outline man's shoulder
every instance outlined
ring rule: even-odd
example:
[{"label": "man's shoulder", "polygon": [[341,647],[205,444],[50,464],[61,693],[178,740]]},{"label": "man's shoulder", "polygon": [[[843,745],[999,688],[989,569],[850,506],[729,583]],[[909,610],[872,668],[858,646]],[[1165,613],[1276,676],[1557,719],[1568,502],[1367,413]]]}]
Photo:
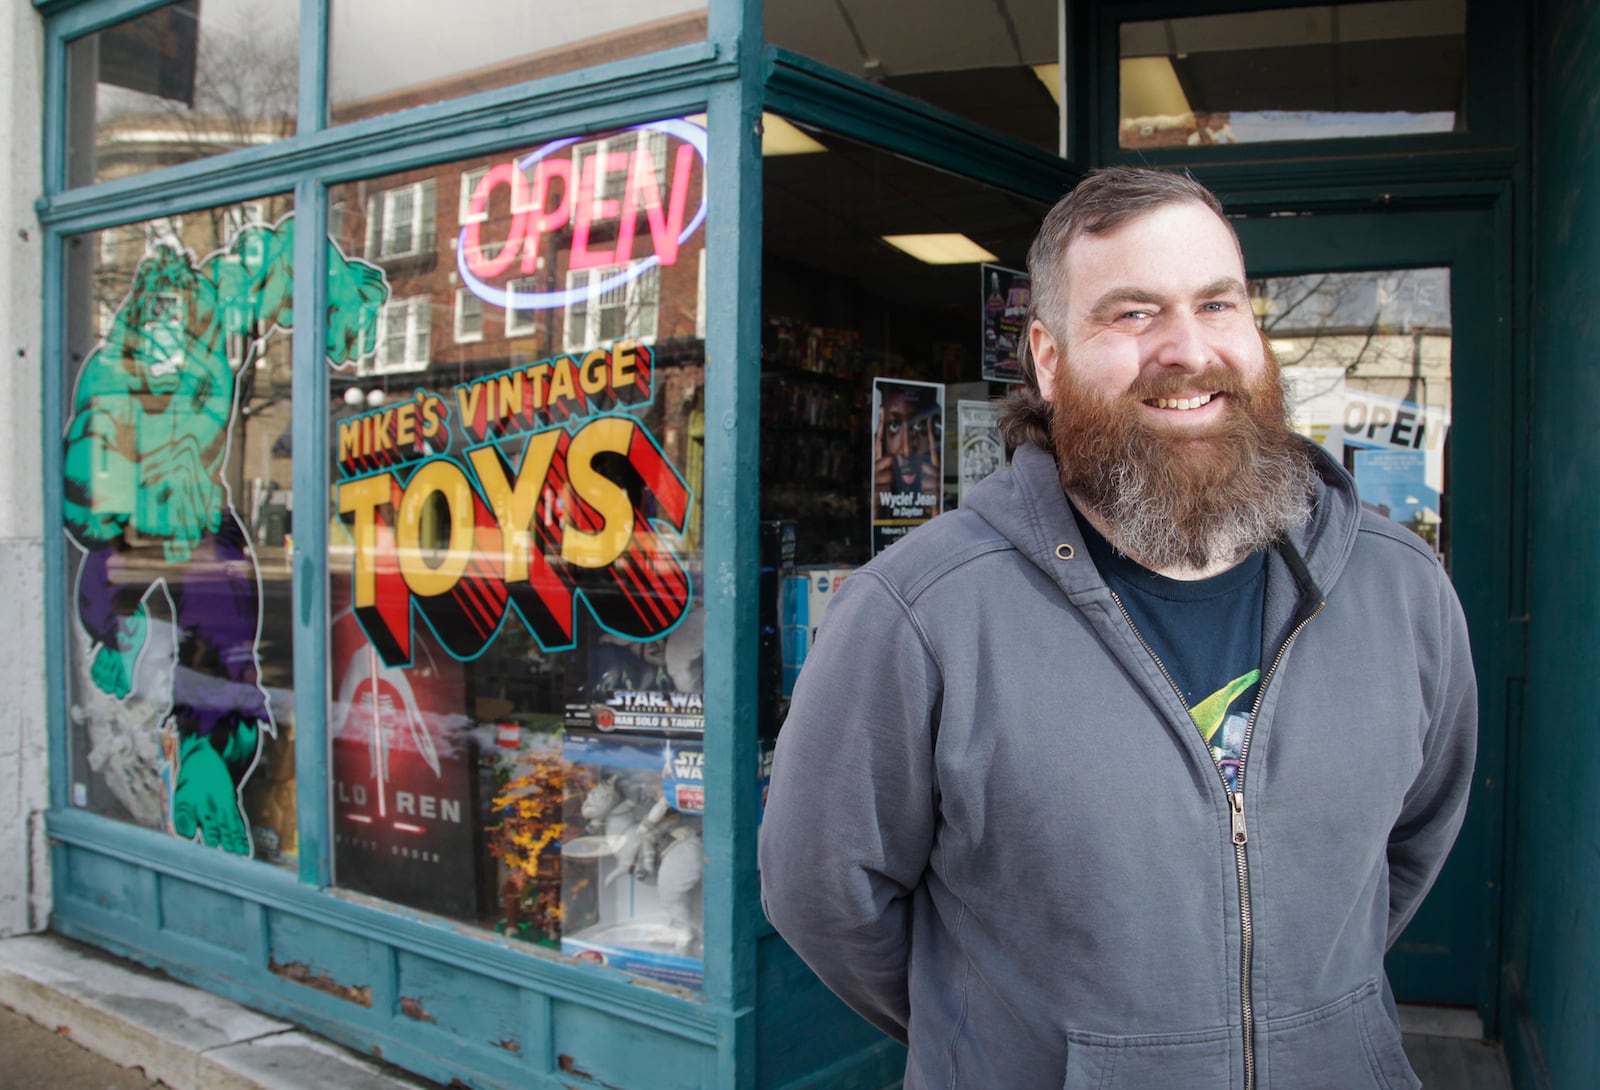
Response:
[{"label": "man's shoulder", "polygon": [[1431,564],[1438,563],[1438,557],[1425,540],[1412,530],[1364,506],[1361,510],[1358,531],[1357,546],[1380,550],[1384,557],[1390,559],[1413,557]]},{"label": "man's shoulder", "polygon": [[914,530],[875,557],[863,568],[863,572],[872,572],[909,601],[933,585],[988,555],[1015,550],[1015,546],[978,513],[968,509],[957,509],[940,515]]}]

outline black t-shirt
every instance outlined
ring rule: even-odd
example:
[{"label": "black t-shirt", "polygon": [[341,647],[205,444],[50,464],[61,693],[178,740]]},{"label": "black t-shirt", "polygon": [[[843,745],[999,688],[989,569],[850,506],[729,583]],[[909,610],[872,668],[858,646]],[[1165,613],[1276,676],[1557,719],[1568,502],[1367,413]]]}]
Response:
[{"label": "black t-shirt", "polygon": [[1166,669],[1219,766],[1230,791],[1235,790],[1244,731],[1259,688],[1265,580],[1265,551],[1257,551],[1226,572],[1203,580],[1174,580],[1149,570],[1117,552],[1080,512],[1075,512],[1092,559],[1130,617],[1136,630]]}]

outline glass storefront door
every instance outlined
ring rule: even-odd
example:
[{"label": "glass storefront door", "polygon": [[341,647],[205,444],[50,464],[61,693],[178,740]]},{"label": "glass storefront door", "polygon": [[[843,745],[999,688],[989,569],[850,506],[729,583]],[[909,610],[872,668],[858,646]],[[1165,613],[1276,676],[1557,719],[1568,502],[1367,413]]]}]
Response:
[{"label": "glass storefront door", "polygon": [[1480,743],[1474,792],[1460,839],[1434,890],[1389,956],[1389,974],[1400,1001],[1473,1006],[1487,1012],[1494,1004],[1501,858],[1502,775],[1507,735],[1506,679],[1520,673],[1520,653],[1512,632],[1517,587],[1509,574],[1517,526],[1512,502],[1516,385],[1511,371],[1508,287],[1494,278],[1495,224],[1493,211],[1396,211],[1362,215],[1277,212],[1237,217],[1256,310],[1284,369],[1297,426],[1352,470],[1364,504],[1413,529],[1439,554],[1450,573],[1467,615],[1480,687]]}]

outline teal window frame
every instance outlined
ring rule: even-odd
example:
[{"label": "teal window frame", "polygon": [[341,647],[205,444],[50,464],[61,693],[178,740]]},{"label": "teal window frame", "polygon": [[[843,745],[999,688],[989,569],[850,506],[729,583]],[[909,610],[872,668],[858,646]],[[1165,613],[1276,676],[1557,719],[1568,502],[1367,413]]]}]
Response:
[{"label": "teal window frame", "polygon": [[1474,165],[1501,174],[1516,161],[1520,125],[1527,116],[1527,92],[1517,64],[1497,63],[1496,57],[1525,55],[1526,23],[1510,5],[1488,0],[1466,0],[1467,131],[1461,132],[1170,148],[1124,149],[1119,146],[1119,28],[1121,23],[1317,6],[1304,0],[1104,0],[1092,5],[1083,70],[1093,77],[1083,80],[1096,138],[1092,154],[1096,163],[1192,167],[1209,181],[1248,171],[1251,177],[1272,179],[1274,184],[1327,184],[1330,160],[1339,160],[1341,175],[1382,175],[1396,181],[1445,181],[1459,178]]},{"label": "teal window frame", "polygon": [[[753,1069],[753,1036],[745,1016],[755,997],[754,921],[760,918],[755,859],[758,754],[754,732],[758,573],[755,477],[759,381],[759,292],[709,292],[706,349],[708,361],[704,544],[706,631],[705,987],[698,999],[638,986],[620,974],[536,957],[491,934],[473,934],[397,906],[382,908],[332,893],[327,720],[327,528],[316,518],[300,528],[293,578],[295,698],[299,865],[295,873],[195,847],[165,835],[71,808],[68,802],[65,549],[61,490],[46,488],[45,547],[50,809],[58,929],[105,944],[119,929],[118,915],[74,895],[76,851],[99,853],[132,864],[142,875],[127,897],[139,919],[159,921],[158,877],[171,877],[246,903],[247,962],[267,965],[269,912],[285,912],[481,972],[551,999],[572,998],[672,1031],[717,1052],[718,1085],[731,1085],[739,1067]],[[43,465],[46,481],[61,480],[64,408],[65,246],[70,236],[159,216],[292,191],[299,222],[316,227],[296,233],[297,281],[293,337],[293,487],[303,496],[323,495],[328,486],[328,389],[322,357],[328,187],[359,178],[461,159],[484,151],[704,111],[709,131],[707,279],[748,289],[759,285],[759,0],[709,0],[705,41],[343,125],[325,124],[329,0],[300,0],[298,131],[278,142],[100,183],[66,186],[67,46],[75,39],[160,6],[165,0],[34,0],[45,22],[44,177],[36,210],[44,229]],[[151,933],[121,952],[182,967],[191,956],[156,924]],[[211,977],[191,970],[209,988],[234,997],[260,997],[226,970]],[[374,987],[372,1010],[390,1010],[396,1001],[392,968]]]}]

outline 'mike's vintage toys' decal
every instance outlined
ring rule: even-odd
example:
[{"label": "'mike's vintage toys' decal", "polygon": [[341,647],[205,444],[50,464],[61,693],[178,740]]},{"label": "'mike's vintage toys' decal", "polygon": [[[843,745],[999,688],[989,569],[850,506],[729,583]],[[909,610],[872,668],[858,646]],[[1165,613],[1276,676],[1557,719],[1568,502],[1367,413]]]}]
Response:
[{"label": "'mike's vintage toys' decal", "polygon": [[652,435],[632,416],[613,411],[645,403],[652,397],[653,357],[648,346],[621,340],[610,347],[544,361],[458,385],[448,398],[419,388],[412,400],[339,422],[337,505],[354,539],[353,604],[362,626],[385,663],[400,666],[411,660],[413,616],[420,614],[451,654],[466,660],[484,652],[511,611],[547,651],[574,646],[579,598],[604,628],[633,640],[652,640],[674,628],[688,611],[692,587],[673,534],[685,531],[693,494]]}]

